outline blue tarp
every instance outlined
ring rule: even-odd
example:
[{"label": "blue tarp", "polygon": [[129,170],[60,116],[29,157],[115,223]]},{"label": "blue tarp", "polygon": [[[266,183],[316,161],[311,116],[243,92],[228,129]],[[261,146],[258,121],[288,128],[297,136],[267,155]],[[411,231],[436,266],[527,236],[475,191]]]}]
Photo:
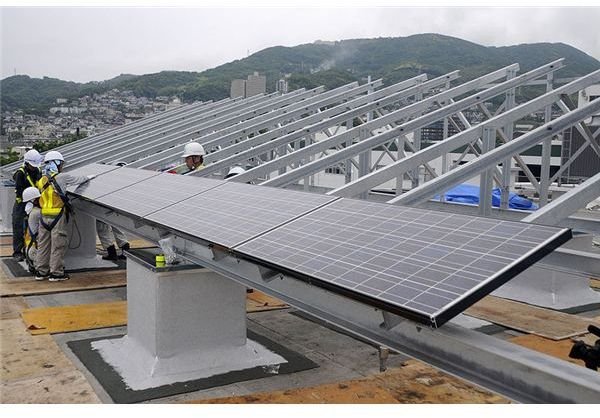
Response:
[{"label": "blue tarp", "polygon": [[[455,202],[471,204],[479,204],[480,189],[479,186],[468,184],[461,184],[445,192],[445,200],[448,202]],[[509,208],[523,210],[537,210],[538,206],[530,200],[520,196],[515,193],[511,192],[509,194]],[[501,193],[499,188],[494,188],[492,192],[492,204],[495,208],[500,206]],[[434,199],[439,200],[439,194]]]}]

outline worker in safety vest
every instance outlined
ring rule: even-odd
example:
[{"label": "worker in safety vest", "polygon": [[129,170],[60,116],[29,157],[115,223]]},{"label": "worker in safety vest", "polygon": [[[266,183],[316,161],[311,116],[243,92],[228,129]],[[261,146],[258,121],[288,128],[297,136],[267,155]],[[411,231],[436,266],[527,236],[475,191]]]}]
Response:
[{"label": "worker in safety vest", "polygon": [[190,142],[185,145],[183,153],[181,157],[184,158],[185,163],[172,169],[166,172],[170,173],[186,175],[204,168],[203,161],[203,157],[206,153],[203,146],[196,142]]},{"label": "worker in safety vest", "polygon": [[22,261],[24,257],[23,254],[24,243],[23,239],[24,233],[25,204],[23,201],[23,191],[28,187],[35,187],[41,176],[39,168],[43,158],[34,148],[25,153],[23,163],[21,167],[14,172],[13,177],[15,184],[15,201],[12,213],[13,247],[13,258],[18,261]]},{"label": "worker in safety vest", "polygon": [[67,223],[69,219],[71,208],[66,194],[67,186],[81,184],[93,179],[96,175],[80,176],[73,176],[67,173],[63,173],[65,163],[60,151],[49,151],[45,156],[44,161],[45,165],[43,175],[37,185],[41,195],[40,199],[41,213],[40,229],[38,235],[38,249],[35,262],[36,280],[43,280],[47,278],[51,281],[61,281],[69,278],[64,271],[64,258],[67,248]]},{"label": "worker in safety vest", "polygon": [[35,261],[37,250],[37,237],[41,220],[41,213],[39,199],[41,195],[37,187],[28,187],[23,192],[23,202],[26,203],[25,209],[26,215],[24,229],[24,256],[30,272],[35,275]]}]

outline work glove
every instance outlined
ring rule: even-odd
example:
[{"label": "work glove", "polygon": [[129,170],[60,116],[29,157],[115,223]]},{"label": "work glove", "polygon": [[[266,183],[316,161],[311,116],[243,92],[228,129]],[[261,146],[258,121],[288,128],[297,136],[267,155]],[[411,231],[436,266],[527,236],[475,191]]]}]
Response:
[{"label": "work glove", "polygon": [[91,175],[87,175],[87,177],[88,181],[93,179],[97,176],[94,174],[89,174]]}]

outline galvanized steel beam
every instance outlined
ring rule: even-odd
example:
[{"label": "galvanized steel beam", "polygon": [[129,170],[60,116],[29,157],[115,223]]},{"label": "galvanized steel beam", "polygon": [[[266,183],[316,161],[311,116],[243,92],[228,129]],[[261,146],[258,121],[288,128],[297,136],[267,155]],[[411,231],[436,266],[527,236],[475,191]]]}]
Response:
[{"label": "galvanized steel beam", "polygon": [[503,126],[512,121],[518,120],[532,112],[551,104],[558,100],[562,94],[572,94],[592,84],[600,82],[600,70],[599,70],[580,78],[575,81],[518,106],[511,110],[496,116],[472,128],[452,136],[412,155],[389,165],[360,179],[354,181],[331,192],[331,195],[347,197],[352,197],[365,190],[369,190],[385,182],[394,178],[398,175],[436,158],[445,153],[451,152],[476,140],[481,137],[483,129],[488,126]]},{"label": "galvanized steel beam", "polygon": [[536,352],[496,338],[449,323],[438,329],[427,328],[396,316],[388,326],[381,326],[385,321],[384,312],[373,307],[360,303],[278,272],[265,276],[262,267],[228,252],[216,258],[210,246],[190,236],[183,236],[160,225],[150,225],[139,219],[133,219],[91,202],[73,198],[74,208],[150,241],[155,242],[170,235],[174,236],[174,246],[180,257],[208,268],[242,284],[274,296],[289,304],[362,337],[430,364],[440,369],[501,394],[515,401],[530,403],[597,403],[600,396],[600,373]]}]

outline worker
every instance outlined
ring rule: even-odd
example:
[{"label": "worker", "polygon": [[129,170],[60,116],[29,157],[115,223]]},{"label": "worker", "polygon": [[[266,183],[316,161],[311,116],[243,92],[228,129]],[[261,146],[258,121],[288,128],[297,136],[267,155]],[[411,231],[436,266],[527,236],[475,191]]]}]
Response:
[{"label": "worker", "polygon": [[[130,245],[125,234],[121,230],[102,221],[96,219],[96,230],[103,249],[108,253],[101,258],[105,260],[118,261],[118,259],[125,259],[123,252],[130,249]],[[121,254],[117,254],[117,247],[121,250]],[[113,242],[113,236],[117,246],[116,248]]]},{"label": "worker", "polygon": [[12,212],[13,246],[13,258],[17,261],[23,261],[24,235],[24,227],[25,209],[26,203],[23,202],[23,191],[28,187],[35,187],[41,176],[39,168],[43,157],[35,149],[31,149],[24,154],[24,158],[22,166],[12,175],[15,182],[15,201]]},{"label": "worker", "polygon": [[64,269],[64,258],[67,248],[67,224],[69,220],[71,209],[66,193],[67,186],[81,184],[93,179],[96,175],[80,176],[74,176],[63,172],[65,164],[63,156],[57,151],[49,151],[44,157],[44,174],[38,182],[37,186],[40,192],[41,220],[38,235],[38,249],[35,262],[36,280],[62,281],[69,278]]},{"label": "worker", "polygon": [[204,168],[203,162],[203,158],[206,154],[203,146],[196,142],[190,142],[185,145],[183,153],[181,157],[184,158],[185,165],[181,165],[175,168],[169,170],[166,172],[177,174],[181,174],[186,175]]},{"label": "worker", "polygon": [[26,203],[25,209],[26,215],[26,220],[24,228],[24,256],[30,272],[35,275],[35,261],[37,250],[37,238],[41,217],[41,213],[39,199],[41,196],[37,187],[28,187],[23,192],[23,202]]},{"label": "worker", "polygon": [[228,179],[237,175],[240,174],[244,173],[246,170],[243,168],[239,166],[235,166],[231,168],[228,173],[224,178],[224,179]]},{"label": "worker", "polygon": [[[122,252],[130,249],[130,245],[125,234],[121,230],[102,221],[96,219],[96,231],[103,249],[108,253],[101,258],[103,259],[117,262],[120,259],[125,259],[125,254]],[[128,164],[125,162],[118,162],[113,165],[120,167],[122,167]],[[121,254],[118,254],[116,249],[117,247],[121,250]],[[117,244],[116,248],[113,242],[113,237]]]}]

